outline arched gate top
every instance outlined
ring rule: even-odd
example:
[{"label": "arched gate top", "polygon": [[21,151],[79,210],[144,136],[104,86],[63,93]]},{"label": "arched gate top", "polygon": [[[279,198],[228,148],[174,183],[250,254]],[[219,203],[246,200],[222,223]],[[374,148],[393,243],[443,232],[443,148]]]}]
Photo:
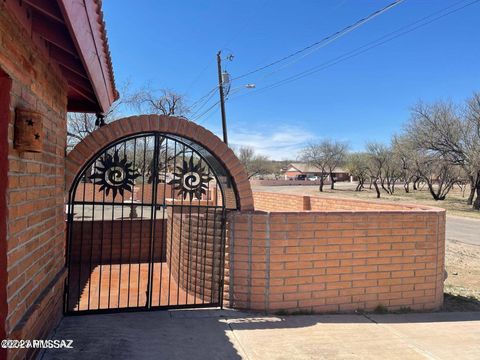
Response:
[{"label": "arched gate top", "polygon": [[122,138],[137,134],[148,132],[159,132],[189,139],[211,152],[228,172],[235,186],[239,203],[239,209],[244,211],[253,210],[253,197],[247,174],[243,165],[229,147],[215,135],[207,129],[192,122],[178,117],[159,115],[141,115],[122,118],[96,130],[75,146],[66,159],[66,188],[68,192],[71,188],[74,180],[85,164],[99,152],[110,144]]}]

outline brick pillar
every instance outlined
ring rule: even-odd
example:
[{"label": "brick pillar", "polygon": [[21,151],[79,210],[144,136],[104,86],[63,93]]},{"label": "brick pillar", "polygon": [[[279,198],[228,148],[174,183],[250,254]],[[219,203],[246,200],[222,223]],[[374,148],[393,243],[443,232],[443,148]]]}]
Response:
[{"label": "brick pillar", "polygon": [[166,240],[167,248],[167,261],[171,267],[171,275],[182,289],[186,290],[207,302],[215,302],[218,298],[219,282],[221,274],[222,259],[221,254],[222,242],[222,211],[204,208],[185,207],[183,208],[169,208],[168,215]]}]

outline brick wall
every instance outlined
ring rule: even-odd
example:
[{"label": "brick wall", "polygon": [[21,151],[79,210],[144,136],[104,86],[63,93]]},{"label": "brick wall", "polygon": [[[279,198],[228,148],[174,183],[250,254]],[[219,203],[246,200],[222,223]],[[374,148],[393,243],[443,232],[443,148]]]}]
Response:
[{"label": "brick wall", "polygon": [[[369,210],[364,202],[358,202],[357,210],[309,211],[233,212],[229,214],[227,229],[228,235],[230,272],[228,297],[232,307],[274,312],[281,310],[293,311],[302,310],[320,312],[332,312],[361,310],[372,310],[381,304],[391,310],[407,307],[417,310],[438,309],[443,301],[443,286],[445,227],[445,211],[441,209],[411,207],[405,210],[401,205],[398,210],[384,209]],[[278,208],[284,204],[293,207],[293,199],[280,197]],[[256,205],[265,196],[254,193]],[[341,200],[335,200],[334,204],[342,209]],[[299,197],[296,207],[303,202],[303,197]],[[345,201],[352,208],[355,201]]]},{"label": "brick wall", "polygon": [[[124,263],[149,262],[149,247],[152,228],[152,224],[151,220],[134,219],[126,219],[122,221],[118,220],[92,221],[74,221],[72,227],[71,248],[69,254],[72,264],[80,263],[87,263],[91,261],[95,264],[111,262],[115,264]],[[164,261],[165,254],[162,250],[165,243],[164,227],[166,220],[161,219],[157,219],[154,226],[155,252],[153,255],[153,261]]]},{"label": "brick wall", "polygon": [[[2,3],[0,7],[0,67],[12,81],[10,96],[8,123],[8,162],[7,214],[8,234],[7,238],[8,274],[7,299],[8,303],[8,315],[6,323],[7,337],[37,339],[46,337],[60,318],[62,306],[65,229],[63,212],[64,206],[64,156],[66,136],[66,84],[62,82],[58,69],[52,66],[34,44],[29,34],[12,19]],[[44,153],[19,153],[13,148],[14,125],[14,111],[17,106],[40,112],[43,116],[44,146]],[[11,350],[9,358],[23,358],[32,356],[32,352],[18,351]]]},{"label": "brick wall", "polygon": [[[237,209],[238,207],[235,189],[233,184],[225,184],[224,182],[223,188],[224,192],[223,194],[225,201],[225,207],[228,209]],[[215,191],[217,191],[217,205],[220,206],[222,205],[221,195],[221,191],[216,189],[215,187]]]},{"label": "brick wall", "polygon": [[366,201],[341,199],[325,198],[311,196],[308,201],[311,207],[307,210],[318,211],[331,211],[354,210],[412,210],[416,209],[419,210],[423,207],[414,205],[404,205],[396,203]]},{"label": "brick wall", "polygon": [[218,298],[218,285],[221,274],[221,267],[222,263],[221,253],[222,211],[218,210],[202,208],[192,209],[185,208],[182,212],[180,208],[169,208],[169,218],[167,226],[166,246],[167,260],[171,269],[171,275],[182,289],[187,290],[190,294],[194,294],[205,302],[215,302]]},{"label": "brick wall", "polygon": [[70,269],[68,278],[69,286],[68,300],[69,310],[73,310],[78,304],[80,300],[80,293],[84,289],[90,278],[92,270],[99,264],[133,264],[148,263],[150,258],[150,242],[152,231],[154,235],[154,244],[152,258],[155,263],[165,261],[165,226],[166,220],[160,219],[155,220],[153,229],[151,220],[139,219],[126,219],[122,221],[117,220],[93,221],[74,221],[71,230],[71,241],[69,245]]},{"label": "brick wall", "polygon": [[264,192],[257,191],[253,193],[255,209],[265,211],[331,211],[354,210],[403,210],[426,209],[428,208],[417,205],[407,205],[385,202],[378,202],[357,200],[326,198],[311,196],[304,196]]},{"label": "brick wall", "polygon": [[[274,180],[264,179],[266,180],[254,179],[250,179],[251,186],[296,186],[300,185],[305,186],[316,186],[320,185],[320,181],[318,180],[313,181],[309,180],[293,180],[294,174],[291,180],[282,179]],[[326,180],[325,179],[324,184],[330,184],[330,181]]]},{"label": "brick wall", "polygon": [[308,202],[310,197],[308,196],[303,196],[284,194],[280,194],[264,192],[253,192],[254,201],[254,205],[256,210],[272,211],[298,211],[309,210]]},{"label": "brick wall", "polygon": [[[98,202],[106,201],[105,202],[118,204],[122,203],[126,200],[131,198],[132,193],[127,191],[124,196],[117,196],[114,200],[112,191],[107,196],[105,193],[105,199],[102,197],[104,196],[103,191],[99,191],[101,185],[95,185],[91,183],[80,183],[75,193],[75,201],[82,202],[82,201],[91,202],[93,201]],[[152,184],[139,184],[134,187],[134,200],[145,203],[152,203]],[[164,198],[172,198],[172,188],[169,184],[165,185],[162,183],[157,186],[157,203],[161,204],[164,202]]]}]

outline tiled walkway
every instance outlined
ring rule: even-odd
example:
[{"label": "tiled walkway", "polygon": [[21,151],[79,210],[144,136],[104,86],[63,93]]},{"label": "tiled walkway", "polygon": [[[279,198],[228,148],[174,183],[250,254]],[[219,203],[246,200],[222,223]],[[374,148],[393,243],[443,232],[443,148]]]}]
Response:
[{"label": "tiled walkway", "polygon": [[[147,262],[139,264],[117,264],[96,266],[91,273],[82,271],[82,282],[78,282],[78,278],[72,278],[71,284],[79,284],[81,294],[79,302],[77,285],[72,285],[70,298],[76,305],[73,310],[90,310],[135,307],[142,307],[146,305],[149,266]],[[167,306],[193,304],[202,304],[203,300],[192,292],[188,293],[177,284],[174,277],[170,275],[168,263],[154,263],[152,273],[152,306]],[[72,274],[78,275],[78,270],[72,268]],[[209,302],[208,297],[204,301]]]}]

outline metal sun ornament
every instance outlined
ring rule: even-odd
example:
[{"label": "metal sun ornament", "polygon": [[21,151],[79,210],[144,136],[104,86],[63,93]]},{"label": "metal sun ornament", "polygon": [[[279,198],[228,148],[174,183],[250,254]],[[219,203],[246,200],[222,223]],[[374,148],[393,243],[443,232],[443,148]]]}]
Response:
[{"label": "metal sun ornament", "polygon": [[101,166],[97,166],[94,174],[89,177],[95,184],[101,184],[99,191],[105,191],[106,195],[109,195],[110,189],[112,191],[114,199],[118,193],[123,196],[125,191],[132,192],[132,187],[136,178],[141,175],[136,170],[132,169],[132,163],[127,161],[125,156],[121,161],[117,150],[115,150],[113,156],[107,153],[100,160]]},{"label": "metal sun ornament", "polygon": [[194,165],[194,159],[192,155],[188,161],[183,160],[183,167],[178,166],[177,170],[174,174],[174,179],[169,182],[173,185],[174,189],[179,191],[178,195],[183,197],[184,201],[189,196],[191,202],[194,196],[198,199],[201,199],[202,195],[207,193],[208,183],[214,178],[205,172],[205,167],[202,167],[200,162]]}]

